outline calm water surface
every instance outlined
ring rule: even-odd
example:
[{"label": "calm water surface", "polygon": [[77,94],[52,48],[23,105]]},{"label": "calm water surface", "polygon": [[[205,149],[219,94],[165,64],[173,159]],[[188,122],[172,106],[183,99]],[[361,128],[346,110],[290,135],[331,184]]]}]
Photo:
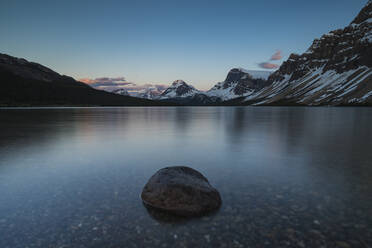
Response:
[{"label": "calm water surface", "polygon": [[[372,108],[204,107],[189,107],[163,108],[65,108],[43,109],[0,109],[0,248],[32,247],[279,247],[372,247]],[[148,178],[159,169],[171,165],[187,165],[201,171],[221,193],[223,204],[219,211],[206,217],[188,220],[175,218],[147,210],[142,204],[139,195]]]}]

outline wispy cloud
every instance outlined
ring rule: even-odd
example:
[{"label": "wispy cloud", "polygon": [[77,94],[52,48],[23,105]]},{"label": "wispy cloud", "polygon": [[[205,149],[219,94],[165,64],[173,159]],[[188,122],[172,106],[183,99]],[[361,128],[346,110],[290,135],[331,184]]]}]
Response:
[{"label": "wispy cloud", "polygon": [[264,69],[275,69],[279,67],[279,65],[277,64],[275,64],[267,62],[264,62],[257,65],[260,65],[258,66]]},{"label": "wispy cloud", "polygon": [[[277,64],[269,62],[261,62],[263,63],[259,63],[258,66],[264,69],[275,69],[279,68],[279,64]],[[273,54],[270,59],[270,61],[274,61],[281,60],[283,58],[282,54],[280,50],[279,50]]]},{"label": "wispy cloud", "polygon": [[129,91],[139,91],[149,89],[155,89],[159,91],[163,91],[170,86],[166,85],[160,84],[145,84],[141,85],[133,84],[132,85],[128,85],[121,88],[124,88]]},{"label": "wispy cloud", "polygon": [[135,83],[126,81],[125,77],[102,77],[93,79],[89,78],[82,78],[78,80],[89,85],[94,88],[111,92],[118,89],[123,88],[129,92],[130,94],[134,94],[151,89],[155,91],[160,92],[164,91],[165,89],[169,87],[168,85],[158,84],[145,84],[139,85]]},{"label": "wispy cloud", "polygon": [[83,78],[78,80],[80,81],[90,85],[91,86],[97,88],[95,87],[116,86],[130,85],[134,83],[128,82],[126,81],[124,77],[113,77],[115,78],[107,77],[102,77],[93,79],[87,78]]},{"label": "wispy cloud", "polygon": [[271,57],[272,62],[274,60],[278,60],[282,59],[283,56],[282,55],[280,50],[278,50],[278,51],[274,53]]}]

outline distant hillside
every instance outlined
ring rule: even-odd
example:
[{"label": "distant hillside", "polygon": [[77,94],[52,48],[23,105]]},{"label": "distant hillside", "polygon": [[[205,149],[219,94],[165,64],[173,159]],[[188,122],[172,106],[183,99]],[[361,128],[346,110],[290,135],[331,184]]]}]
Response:
[{"label": "distant hillside", "polygon": [[154,101],[115,94],[93,89],[85,84],[77,81],[70,77],[61,75],[46,67],[36,63],[4,54],[0,54],[0,106],[48,106],[52,105],[61,106],[143,106],[168,105],[168,103]]}]

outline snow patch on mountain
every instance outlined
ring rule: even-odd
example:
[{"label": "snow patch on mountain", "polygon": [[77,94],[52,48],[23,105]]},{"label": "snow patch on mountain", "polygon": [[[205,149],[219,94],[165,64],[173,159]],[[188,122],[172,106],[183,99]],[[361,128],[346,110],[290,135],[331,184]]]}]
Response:
[{"label": "snow patch on mountain", "polygon": [[253,95],[246,98],[245,100],[262,99],[252,105],[263,105],[272,104],[279,101],[285,101],[298,104],[311,105],[320,105],[324,104],[331,105],[336,105],[354,102],[361,103],[365,102],[371,96],[369,93],[363,94],[363,88],[368,87],[368,82],[371,82],[372,78],[372,69],[364,66],[363,67],[351,70],[341,73],[332,70],[322,73],[322,68],[319,68],[311,72],[305,76],[295,81],[289,82],[289,75],[284,80],[275,82],[271,87],[265,88]]},{"label": "snow patch on mountain", "polygon": [[231,86],[226,88],[223,87],[224,82],[218,82],[213,88],[208,91],[204,92],[204,94],[210,97],[217,97],[224,101],[240,97],[245,96],[247,96],[253,93],[253,90],[249,91],[244,92],[246,93],[240,94],[236,94],[234,91],[234,85]]}]

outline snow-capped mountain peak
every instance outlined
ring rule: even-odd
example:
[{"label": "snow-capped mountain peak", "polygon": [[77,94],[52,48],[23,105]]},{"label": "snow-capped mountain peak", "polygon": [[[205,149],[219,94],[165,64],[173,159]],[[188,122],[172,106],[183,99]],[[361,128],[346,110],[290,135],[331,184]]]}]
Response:
[{"label": "snow-capped mountain peak", "polygon": [[132,96],[141,98],[150,99],[157,99],[161,93],[157,87],[149,87],[151,88],[147,88],[135,93],[136,94],[132,94]]},{"label": "snow-capped mountain peak", "polygon": [[194,95],[195,94],[200,93],[200,91],[199,91],[193,87],[194,86],[189,85],[182,80],[177,80],[173,82],[172,85],[168,88],[160,95],[160,99],[177,98],[189,97]]},{"label": "snow-capped mountain peak", "polygon": [[264,87],[267,86],[266,80],[269,76],[271,72],[269,71],[258,71],[246,70],[242,68],[234,68],[229,71],[225,81],[218,83],[208,91],[205,94],[211,97],[217,97],[224,101],[243,96],[247,96]]},{"label": "snow-capped mountain peak", "polygon": [[[187,85],[184,81],[179,79],[180,80],[175,80],[172,84],[172,86],[177,87],[183,85]],[[190,87],[192,87],[191,85]]]}]

